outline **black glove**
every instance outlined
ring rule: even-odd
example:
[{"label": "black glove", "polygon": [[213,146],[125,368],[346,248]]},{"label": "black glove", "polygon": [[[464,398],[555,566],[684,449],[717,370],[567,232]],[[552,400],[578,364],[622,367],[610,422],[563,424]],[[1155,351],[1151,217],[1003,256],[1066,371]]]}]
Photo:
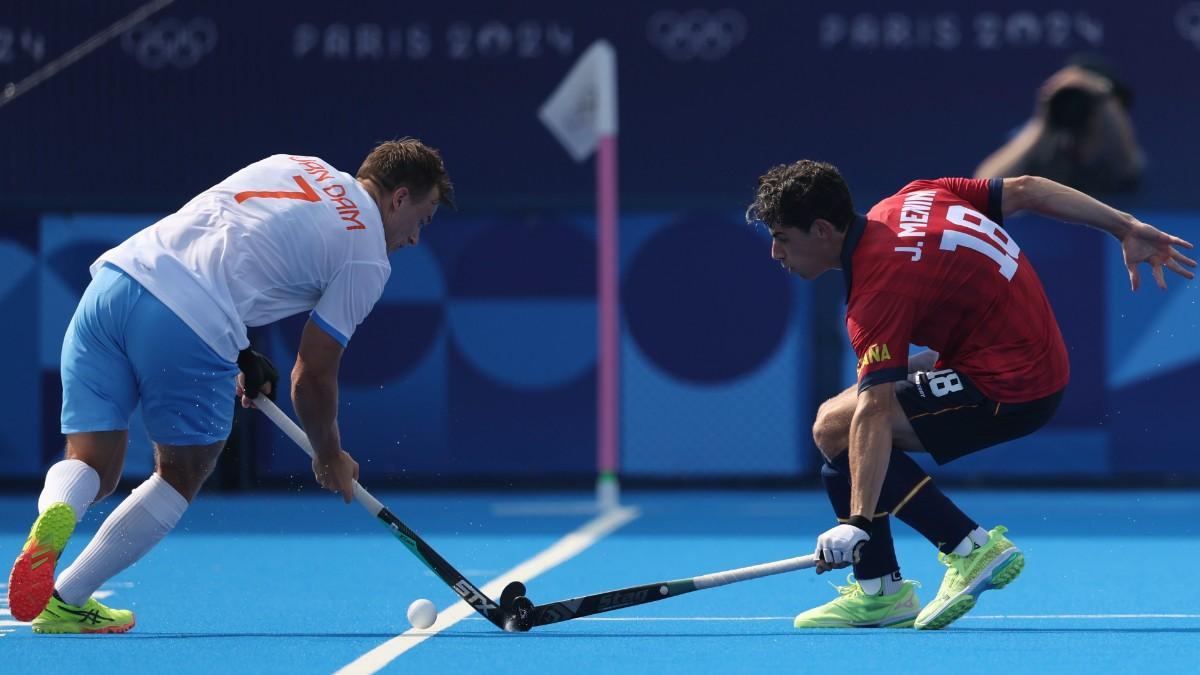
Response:
[{"label": "black glove", "polygon": [[268,396],[271,401],[275,401],[279,376],[276,367],[265,355],[248,348],[239,352],[237,364],[245,376],[244,388],[246,396],[252,399],[256,397],[264,384],[271,383],[271,389]]}]

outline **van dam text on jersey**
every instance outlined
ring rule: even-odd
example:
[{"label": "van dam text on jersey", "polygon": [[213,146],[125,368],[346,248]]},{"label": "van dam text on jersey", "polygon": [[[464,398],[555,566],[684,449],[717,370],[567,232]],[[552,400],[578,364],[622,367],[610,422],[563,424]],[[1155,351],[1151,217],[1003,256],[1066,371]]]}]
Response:
[{"label": "van dam text on jersey", "polygon": [[322,193],[333,203],[342,220],[353,224],[347,226],[346,230],[365,230],[366,226],[357,219],[361,212],[353,200],[347,196],[348,192],[345,186],[337,182],[331,182],[327,185],[320,184],[334,180],[332,171],[314,158],[295,156],[289,156],[290,160],[297,162],[321,188]]}]

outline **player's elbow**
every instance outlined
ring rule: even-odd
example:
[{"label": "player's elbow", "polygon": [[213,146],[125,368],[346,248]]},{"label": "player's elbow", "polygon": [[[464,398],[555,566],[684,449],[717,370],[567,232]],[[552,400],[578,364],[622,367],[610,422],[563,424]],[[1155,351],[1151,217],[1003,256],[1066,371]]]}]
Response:
[{"label": "player's elbow", "polygon": [[1036,202],[1036,196],[1046,179],[1035,176],[1027,175],[1004,178],[1001,210],[1005,216],[1028,208]]},{"label": "player's elbow", "polygon": [[304,359],[298,359],[291,375],[293,398],[309,396],[319,396],[331,390],[336,390],[337,371],[305,363]]}]

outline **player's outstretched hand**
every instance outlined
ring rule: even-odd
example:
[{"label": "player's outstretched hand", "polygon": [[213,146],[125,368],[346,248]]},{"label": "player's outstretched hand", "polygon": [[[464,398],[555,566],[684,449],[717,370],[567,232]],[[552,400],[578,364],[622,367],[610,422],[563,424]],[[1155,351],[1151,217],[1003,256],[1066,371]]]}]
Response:
[{"label": "player's outstretched hand", "polygon": [[835,569],[844,568],[857,560],[859,547],[869,541],[870,537],[868,533],[857,527],[847,524],[839,524],[818,537],[816,550],[817,562],[816,570],[818,574]]},{"label": "player's outstretched hand", "polygon": [[1163,269],[1165,267],[1187,279],[1192,280],[1195,276],[1187,267],[1195,268],[1197,263],[1180,252],[1176,247],[1193,248],[1191,243],[1176,236],[1165,233],[1150,225],[1137,221],[1121,241],[1122,250],[1131,285],[1131,290],[1136,292],[1140,285],[1139,264],[1146,263],[1150,265],[1155,279],[1159,288],[1165,290],[1166,286]]},{"label": "player's outstretched hand", "polygon": [[340,493],[345,503],[349,504],[353,499],[353,486],[359,475],[359,465],[346,451],[340,450],[338,455],[329,460],[318,456],[313,459],[312,466],[315,478],[320,485],[330,491]]}]

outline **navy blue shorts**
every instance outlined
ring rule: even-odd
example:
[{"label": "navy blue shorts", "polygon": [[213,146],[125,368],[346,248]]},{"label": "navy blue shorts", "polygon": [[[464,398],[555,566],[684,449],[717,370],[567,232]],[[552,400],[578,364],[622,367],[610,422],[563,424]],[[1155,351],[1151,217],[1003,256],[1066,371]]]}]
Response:
[{"label": "navy blue shorts", "polygon": [[1061,403],[1063,390],[1037,400],[1014,404],[994,402],[977,389],[966,376],[950,368],[910,373],[907,380],[895,383],[895,393],[918,438],[939,465],[983,449],[1030,434],[1043,426],[1051,419]]}]

